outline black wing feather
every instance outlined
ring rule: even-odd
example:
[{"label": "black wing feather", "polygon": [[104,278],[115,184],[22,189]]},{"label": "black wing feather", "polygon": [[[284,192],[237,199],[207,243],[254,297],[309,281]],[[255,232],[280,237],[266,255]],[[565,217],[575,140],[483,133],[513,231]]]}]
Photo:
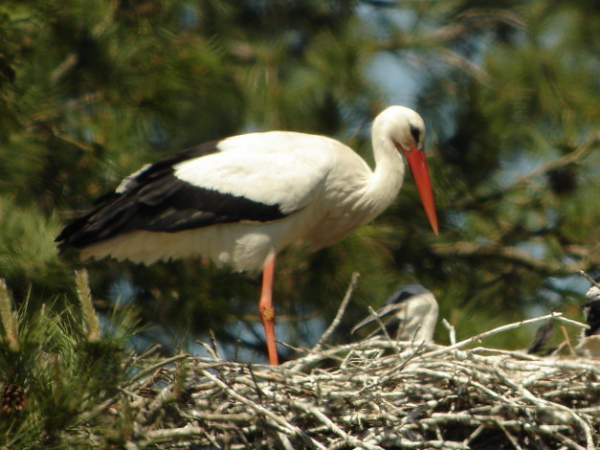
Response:
[{"label": "black wing feather", "polygon": [[173,166],[184,161],[207,155],[218,151],[216,141],[191,148],[149,166],[128,180],[122,192],[112,191],[97,200],[98,207],[89,213],[73,221],[65,227],[56,239],[61,249],[69,247],[82,248],[126,232],[141,230],[160,232],[176,232],[218,224],[231,223],[247,220],[265,222],[285,217],[277,205],[268,205],[242,197],[192,185],[175,177]]},{"label": "black wing feather", "polygon": [[600,300],[596,300],[585,303],[583,307],[588,309],[587,313],[586,322],[590,328],[586,329],[584,333],[587,337],[594,335],[600,334]]}]

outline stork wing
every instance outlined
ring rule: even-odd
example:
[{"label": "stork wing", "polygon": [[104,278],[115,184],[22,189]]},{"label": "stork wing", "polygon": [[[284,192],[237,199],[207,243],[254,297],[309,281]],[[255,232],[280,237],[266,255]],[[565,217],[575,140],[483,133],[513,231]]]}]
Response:
[{"label": "stork wing", "polygon": [[244,135],[192,148],[157,163],[148,165],[123,180],[115,191],[101,198],[99,207],[68,225],[56,239],[63,242],[60,247],[71,246],[82,248],[125,232],[137,230],[175,232],[217,224],[245,221],[272,221],[290,214],[304,207],[321,185],[330,168],[332,153],[318,148],[318,137],[293,133],[270,132]]}]

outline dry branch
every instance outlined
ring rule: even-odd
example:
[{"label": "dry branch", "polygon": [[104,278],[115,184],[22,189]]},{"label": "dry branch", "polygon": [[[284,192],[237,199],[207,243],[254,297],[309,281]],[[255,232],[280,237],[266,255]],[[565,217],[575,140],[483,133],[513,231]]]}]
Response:
[{"label": "dry branch", "polygon": [[[277,367],[236,363],[181,354],[171,365],[149,364],[116,400],[94,415],[87,415],[87,420],[123,420],[117,416],[124,410],[137,419],[126,448],[270,448],[293,449],[305,448],[328,449],[362,448],[367,449],[405,448],[410,449],[529,448],[551,449],[556,448],[591,450],[600,446],[600,360],[555,356],[545,358],[514,351],[481,347],[465,348],[491,335],[515,329],[523,324],[551,319],[568,322],[558,314],[553,313],[546,316],[500,327],[449,346],[421,345],[378,338],[339,346],[308,350],[304,356]],[[90,429],[83,426],[72,431],[79,442],[86,437],[91,442]],[[103,441],[95,436],[94,443]]]}]

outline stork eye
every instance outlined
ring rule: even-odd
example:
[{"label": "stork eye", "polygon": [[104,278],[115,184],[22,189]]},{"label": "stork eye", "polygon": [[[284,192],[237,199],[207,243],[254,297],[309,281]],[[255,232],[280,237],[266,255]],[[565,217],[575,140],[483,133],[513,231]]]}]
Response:
[{"label": "stork eye", "polygon": [[409,124],[410,132],[414,140],[416,145],[418,145],[420,142],[421,134],[421,130],[417,127],[412,124]]}]

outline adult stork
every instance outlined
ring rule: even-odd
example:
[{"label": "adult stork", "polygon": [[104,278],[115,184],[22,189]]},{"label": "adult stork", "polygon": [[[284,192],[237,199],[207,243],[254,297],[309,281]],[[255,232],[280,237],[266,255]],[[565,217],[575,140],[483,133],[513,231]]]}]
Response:
[{"label": "adult stork", "polygon": [[99,199],[100,206],[66,226],[57,238],[60,248],[73,247],[80,249],[82,259],[107,257],[147,264],[160,260],[199,256],[227,265],[238,271],[263,272],[259,312],[265,331],[270,364],[277,364],[272,297],[275,255],[292,242],[303,241],[314,251],[340,240],[384,211],[396,197],[403,182],[405,167],[402,155],[406,156],[430,224],[437,235],[438,225],[424,149],[425,127],[420,115],[405,106],[390,106],[377,116],[372,124],[372,141],[376,167],[373,171],[350,147],[328,137],[292,132],[277,131],[243,134],[191,148],[157,163],[147,165],[123,180],[115,191]]}]

